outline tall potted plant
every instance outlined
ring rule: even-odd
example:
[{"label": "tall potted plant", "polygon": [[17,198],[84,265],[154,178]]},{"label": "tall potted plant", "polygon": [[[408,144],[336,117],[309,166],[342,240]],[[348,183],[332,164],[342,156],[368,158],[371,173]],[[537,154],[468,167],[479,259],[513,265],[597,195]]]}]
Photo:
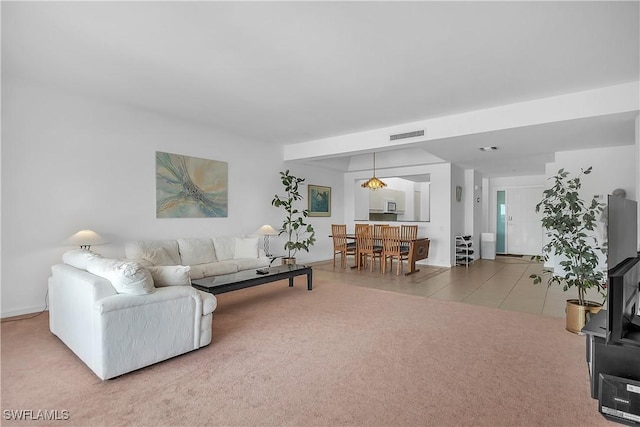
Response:
[{"label": "tall potted plant", "polygon": [[[592,167],[582,170],[578,176],[571,178],[566,170],[560,169],[555,176],[551,177],[552,186],[543,192],[543,198],[536,206],[536,212],[543,211],[542,224],[548,240],[542,249],[542,254],[533,258],[546,263],[552,256],[560,259],[557,269],[543,269],[543,275],[548,275],[548,285],[555,283],[563,287],[564,292],[573,287],[577,288],[578,298],[567,300],[566,321],[566,329],[578,334],[586,322],[587,315],[599,311],[603,304],[586,300],[586,292],[593,287],[605,298],[605,275],[599,268],[599,253],[605,253],[602,249],[597,247],[597,241],[595,236],[597,221],[604,205],[594,198],[588,203],[580,197],[581,177],[591,173]],[[542,275],[532,273],[531,277],[536,285],[542,281]]]},{"label": "tall potted plant", "polygon": [[295,206],[297,202],[304,198],[299,192],[299,185],[306,180],[292,175],[287,170],[284,172],[280,172],[281,180],[286,194],[282,196],[276,194],[272,201],[272,205],[276,207],[282,207],[286,214],[278,235],[286,235],[288,239],[284,246],[287,256],[283,258],[283,264],[295,264],[296,261],[295,256],[299,250],[309,251],[309,247],[315,243],[315,232],[311,224],[307,224],[305,221],[309,213],[307,209],[299,210]]}]

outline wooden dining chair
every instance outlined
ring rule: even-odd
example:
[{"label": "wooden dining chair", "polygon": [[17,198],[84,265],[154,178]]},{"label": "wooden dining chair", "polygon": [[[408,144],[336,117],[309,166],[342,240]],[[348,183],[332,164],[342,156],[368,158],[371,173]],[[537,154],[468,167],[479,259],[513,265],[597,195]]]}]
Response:
[{"label": "wooden dining chair", "polygon": [[383,249],[382,242],[382,228],[390,225],[388,224],[374,224],[373,232],[374,244],[374,248],[382,250]]},{"label": "wooden dining chair", "polygon": [[397,259],[397,270],[396,274],[399,275],[403,265],[402,261],[408,259],[408,249],[403,249],[401,243],[401,227],[393,226],[389,226],[382,229],[383,243],[383,249],[381,262],[382,268],[382,274],[386,273],[387,258],[388,260],[389,258],[391,271],[393,270],[393,259]]},{"label": "wooden dining chair", "polygon": [[356,223],[355,226],[355,232],[357,236],[359,230],[361,229],[365,229],[369,227],[370,227],[370,225],[365,223]]},{"label": "wooden dining chair", "polygon": [[418,225],[401,225],[400,230],[400,234],[402,242],[401,245],[404,250],[409,251],[410,245],[409,240],[416,240],[418,232]]},{"label": "wooden dining chair", "polygon": [[372,273],[375,263],[375,259],[377,258],[381,260],[382,253],[382,249],[376,249],[373,245],[373,226],[368,226],[366,227],[360,227],[356,233],[356,239],[358,270],[362,269],[363,264],[365,268],[369,258],[371,258],[370,270]]},{"label": "wooden dining chair", "polygon": [[350,241],[347,237],[347,231],[346,224],[332,224],[332,233],[331,233],[333,241],[333,267],[335,270],[336,262],[336,255],[340,254],[341,258],[341,268],[346,269],[346,260],[348,255],[356,256],[356,245],[354,241]]}]

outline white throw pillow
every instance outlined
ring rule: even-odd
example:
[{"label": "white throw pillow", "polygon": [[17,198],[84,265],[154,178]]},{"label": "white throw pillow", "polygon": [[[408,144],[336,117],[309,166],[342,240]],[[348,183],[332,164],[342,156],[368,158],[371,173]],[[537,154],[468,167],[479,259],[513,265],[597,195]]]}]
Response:
[{"label": "white throw pillow", "polygon": [[165,248],[159,247],[160,248],[146,249],[143,254],[143,259],[150,262],[155,266],[170,266],[176,264],[169,254]]},{"label": "white throw pillow", "polygon": [[218,261],[232,260],[234,257],[235,242],[234,237],[214,237],[213,240],[215,251],[216,256]]},{"label": "white throw pillow", "polygon": [[258,256],[258,245],[259,239],[258,237],[252,238],[241,238],[235,237],[235,244],[234,259],[257,258]]},{"label": "white throw pillow", "polygon": [[118,293],[138,295],[153,293],[155,290],[153,279],[150,272],[137,262],[102,258],[95,258],[87,263],[87,270],[91,273],[109,280]]},{"label": "white throw pillow", "polygon": [[183,265],[192,265],[203,264],[216,261],[215,251],[212,239],[208,238],[189,238],[187,239],[178,239],[178,243],[181,259]]},{"label": "white throw pillow", "polygon": [[63,253],[62,258],[63,263],[67,264],[79,269],[87,270],[87,263],[95,258],[99,258],[102,256],[85,249],[72,249],[74,250],[69,250]]},{"label": "white throw pillow", "polygon": [[151,274],[156,287],[173,286],[191,286],[190,273],[191,267],[189,266],[175,265],[177,266],[161,266],[149,267],[147,268]]}]

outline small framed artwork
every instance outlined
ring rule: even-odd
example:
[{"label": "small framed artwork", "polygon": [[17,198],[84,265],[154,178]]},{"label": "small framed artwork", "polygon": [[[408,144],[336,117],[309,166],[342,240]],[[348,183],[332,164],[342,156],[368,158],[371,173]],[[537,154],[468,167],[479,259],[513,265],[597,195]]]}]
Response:
[{"label": "small framed artwork", "polygon": [[313,185],[309,184],[308,187],[308,209],[310,217],[331,217],[331,187]]}]

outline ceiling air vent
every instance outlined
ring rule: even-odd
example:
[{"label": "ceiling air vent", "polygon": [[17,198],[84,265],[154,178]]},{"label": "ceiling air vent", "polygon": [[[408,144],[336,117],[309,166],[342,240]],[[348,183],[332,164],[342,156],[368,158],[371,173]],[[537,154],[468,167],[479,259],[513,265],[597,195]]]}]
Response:
[{"label": "ceiling air vent", "polygon": [[399,134],[389,136],[391,141],[409,138],[421,136],[424,136],[424,130],[418,130],[420,131],[415,131]]}]

